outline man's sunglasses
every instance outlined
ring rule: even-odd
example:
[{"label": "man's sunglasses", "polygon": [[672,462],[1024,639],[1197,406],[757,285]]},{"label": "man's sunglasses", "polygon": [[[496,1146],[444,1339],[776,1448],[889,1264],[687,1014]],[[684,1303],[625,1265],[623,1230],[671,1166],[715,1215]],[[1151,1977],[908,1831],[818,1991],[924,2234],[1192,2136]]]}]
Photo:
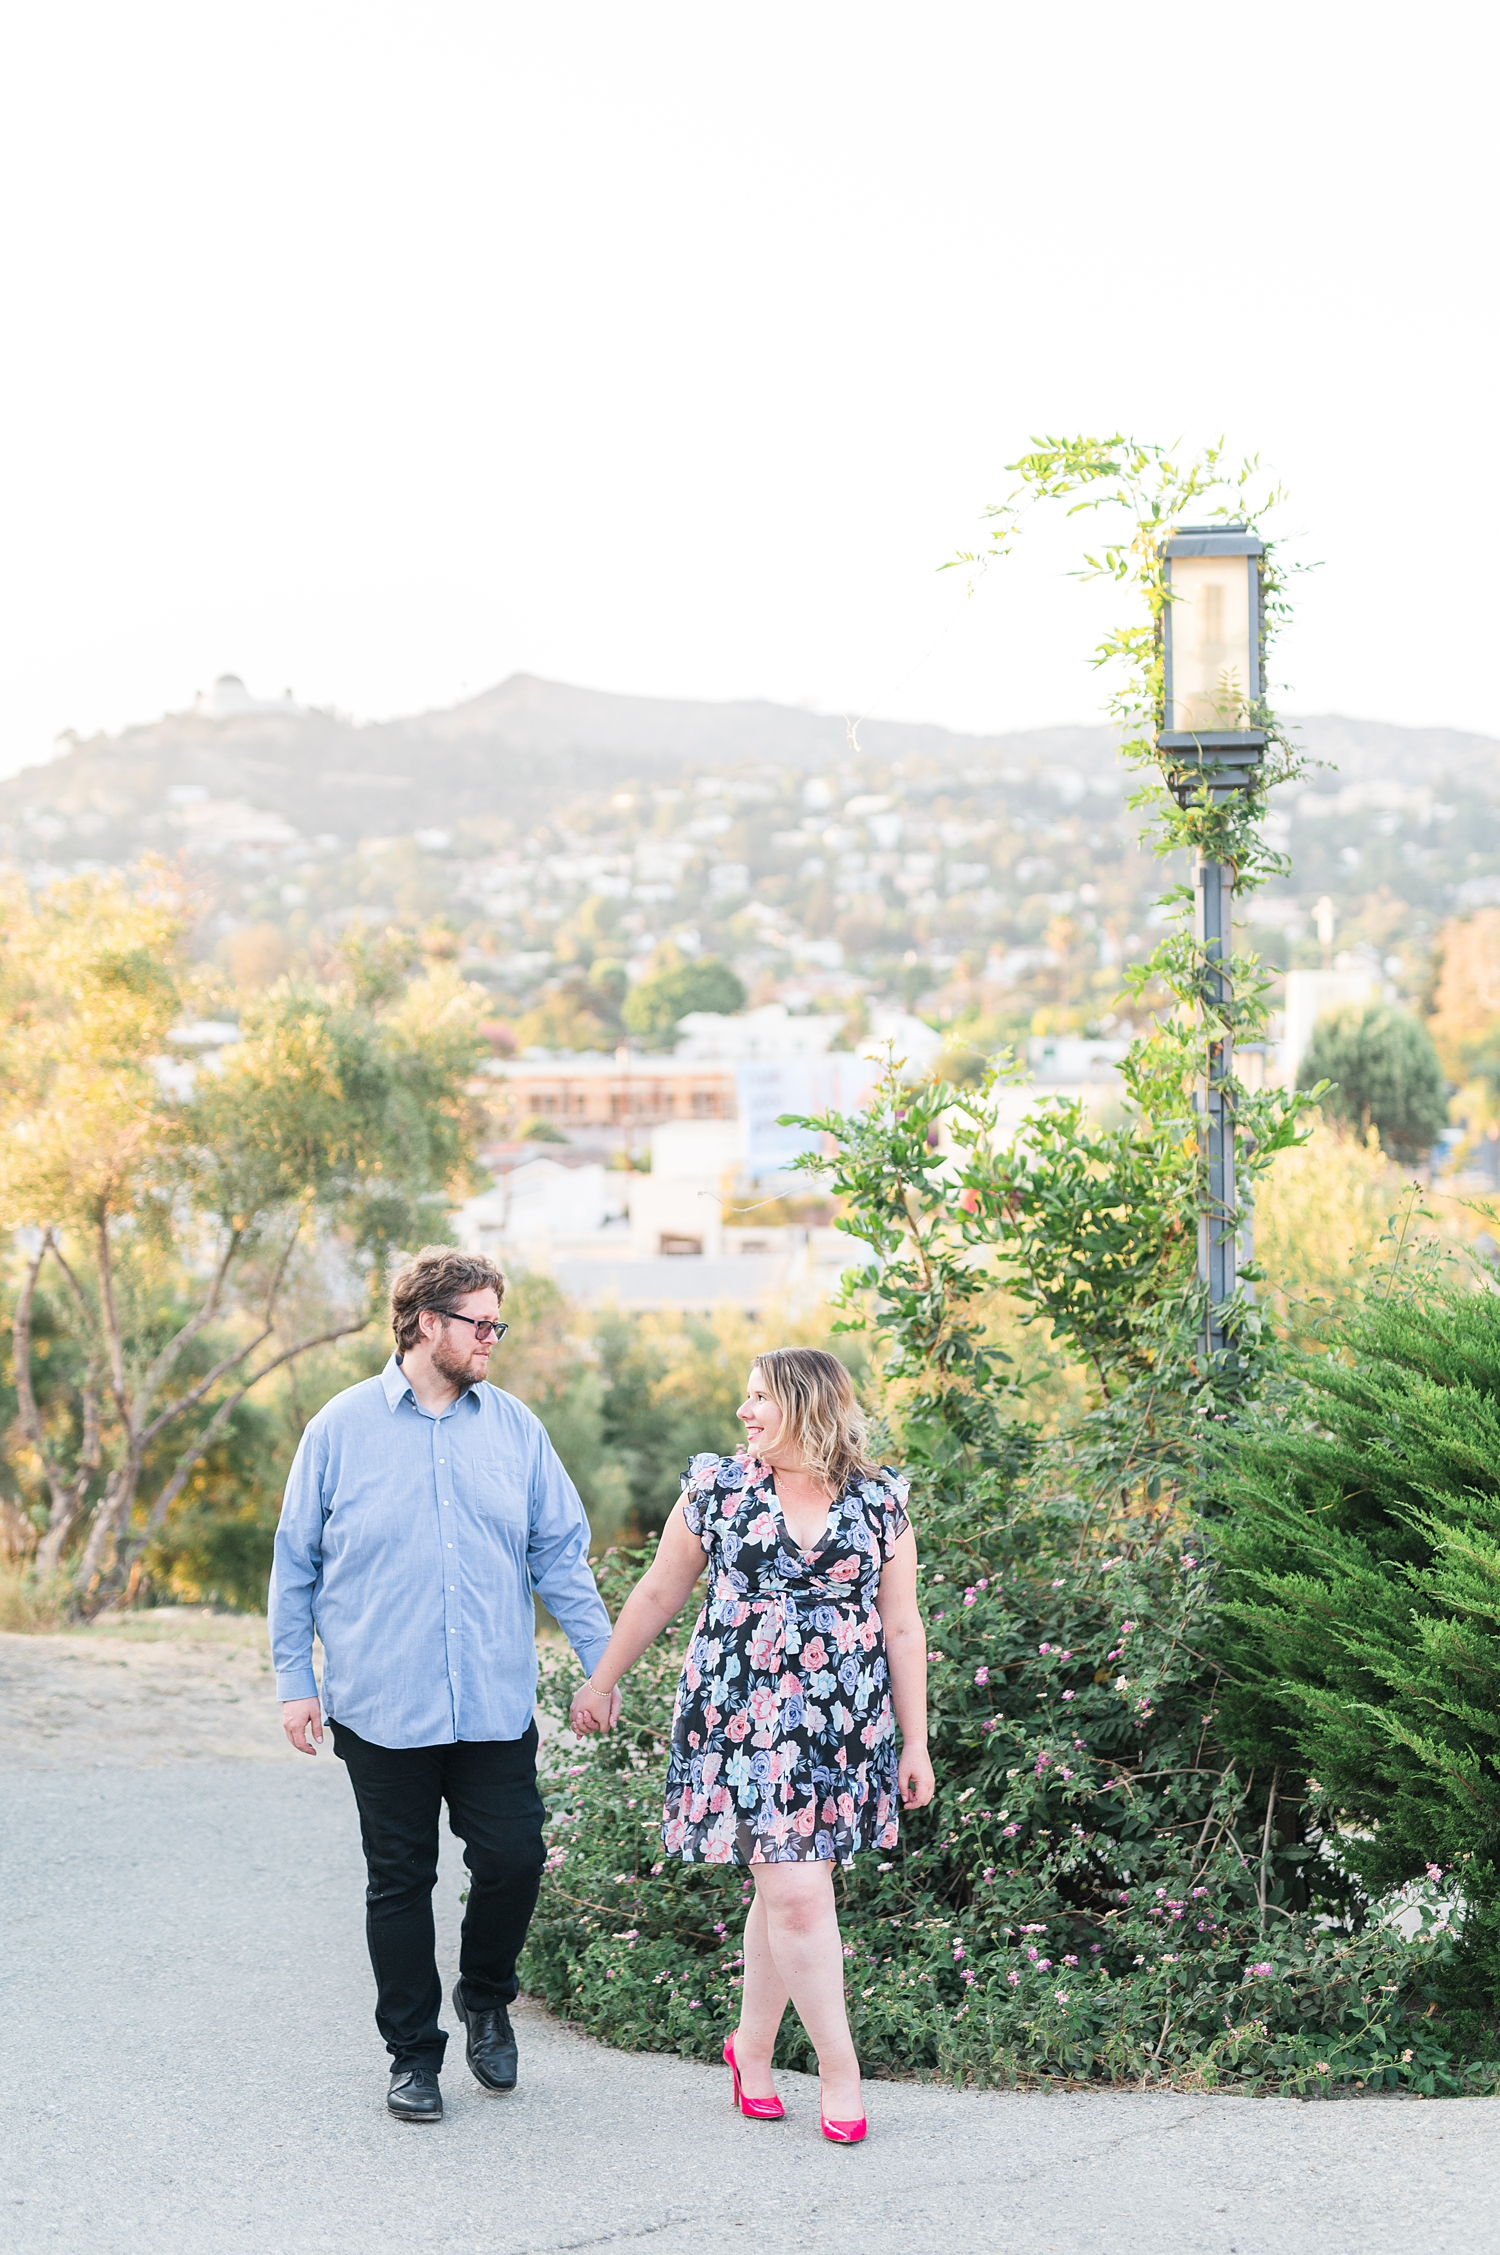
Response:
[{"label": "man's sunglasses", "polygon": [[470,1326],[474,1330],[476,1343],[482,1344],[497,1343],[505,1336],[509,1328],[507,1323],[493,1321],[489,1319],[473,1319],[465,1317],[455,1311],[433,1307],[425,1310],[441,1317],[462,1322]]}]

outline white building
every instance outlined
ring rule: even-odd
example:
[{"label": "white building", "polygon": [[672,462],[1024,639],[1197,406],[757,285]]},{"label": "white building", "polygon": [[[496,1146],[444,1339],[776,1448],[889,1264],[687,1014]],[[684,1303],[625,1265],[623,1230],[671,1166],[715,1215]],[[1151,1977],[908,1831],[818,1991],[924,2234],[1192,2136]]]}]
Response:
[{"label": "white building", "polygon": [[774,1003],[740,1013],[690,1012],[682,1019],[674,1054],[681,1060],[703,1062],[734,1062],[763,1059],[788,1060],[820,1057],[826,1053],[841,1023],[833,1015],[813,1014],[793,1015],[783,1003]]}]

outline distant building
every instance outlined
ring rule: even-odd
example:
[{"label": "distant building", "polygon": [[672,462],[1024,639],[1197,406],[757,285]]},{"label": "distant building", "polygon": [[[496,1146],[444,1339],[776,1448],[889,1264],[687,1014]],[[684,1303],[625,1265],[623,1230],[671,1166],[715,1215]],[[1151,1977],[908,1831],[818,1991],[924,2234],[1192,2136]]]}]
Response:
[{"label": "distant building", "polygon": [[868,1250],[837,1229],[756,1222],[744,1213],[746,1132],[743,1123],[682,1120],[662,1123],[651,1134],[651,1171],[645,1174],[606,1165],[600,1152],[577,1146],[503,1145],[481,1155],[493,1183],[453,1216],[459,1243],[512,1267],[550,1273],[571,1297],[586,1305],[702,1312],[727,1305],[755,1313],[775,1303],[807,1304],[827,1300],[843,1270],[869,1260]]},{"label": "distant building", "polygon": [[630,1133],[676,1119],[718,1120],[735,1117],[734,1070],[721,1065],[618,1052],[539,1055],[495,1060],[484,1069],[499,1084],[497,1110],[517,1123],[527,1118],[547,1119],[570,1133],[603,1130]]},{"label": "distant building", "polygon": [[782,1002],[733,1014],[702,1011],[689,1013],[681,1021],[675,1055],[681,1060],[723,1062],[765,1058],[784,1059],[822,1057],[840,1029],[840,1019],[830,1014],[793,1015]]},{"label": "distant building", "polygon": [[195,716],[217,720],[234,718],[244,715],[299,715],[308,710],[295,700],[289,687],[280,698],[263,699],[254,697],[238,675],[224,674],[217,677],[211,689],[197,693],[192,708]]}]

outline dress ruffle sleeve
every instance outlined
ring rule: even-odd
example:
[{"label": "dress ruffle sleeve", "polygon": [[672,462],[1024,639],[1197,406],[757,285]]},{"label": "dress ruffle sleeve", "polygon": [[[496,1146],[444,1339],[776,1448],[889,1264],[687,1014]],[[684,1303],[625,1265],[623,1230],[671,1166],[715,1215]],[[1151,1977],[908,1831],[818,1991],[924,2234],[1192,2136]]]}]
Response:
[{"label": "dress ruffle sleeve", "polygon": [[909,1483],[889,1466],[881,1466],[879,1474],[879,1484],[883,1492],[880,1513],[880,1539],[883,1558],[888,1561],[894,1556],[897,1543],[911,1523],[905,1506],[909,1492]]},{"label": "dress ruffle sleeve", "polygon": [[699,1539],[706,1554],[712,1550],[719,1497],[719,1476],[724,1459],[706,1452],[693,1456],[681,1477],[681,1505],[684,1522]]}]

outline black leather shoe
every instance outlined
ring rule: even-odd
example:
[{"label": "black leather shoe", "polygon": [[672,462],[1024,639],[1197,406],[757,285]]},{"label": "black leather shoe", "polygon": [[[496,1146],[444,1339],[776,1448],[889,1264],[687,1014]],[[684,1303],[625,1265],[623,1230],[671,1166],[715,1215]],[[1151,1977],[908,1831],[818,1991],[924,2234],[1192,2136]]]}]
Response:
[{"label": "black leather shoe", "polygon": [[515,2089],[518,2072],[518,2048],[505,2005],[483,2009],[465,2007],[460,1983],[455,1986],[452,1998],[454,2010],[466,2029],[466,2058],[471,2071],[484,2088],[499,2092]]},{"label": "black leather shoe", "polygon": [[443,2108],[437,2072],[429,2066],[417,2065],[397,2066],[392,2072],[386,2104],[392,2115],[403,2121],[430,2123],[442,2122]]}]

